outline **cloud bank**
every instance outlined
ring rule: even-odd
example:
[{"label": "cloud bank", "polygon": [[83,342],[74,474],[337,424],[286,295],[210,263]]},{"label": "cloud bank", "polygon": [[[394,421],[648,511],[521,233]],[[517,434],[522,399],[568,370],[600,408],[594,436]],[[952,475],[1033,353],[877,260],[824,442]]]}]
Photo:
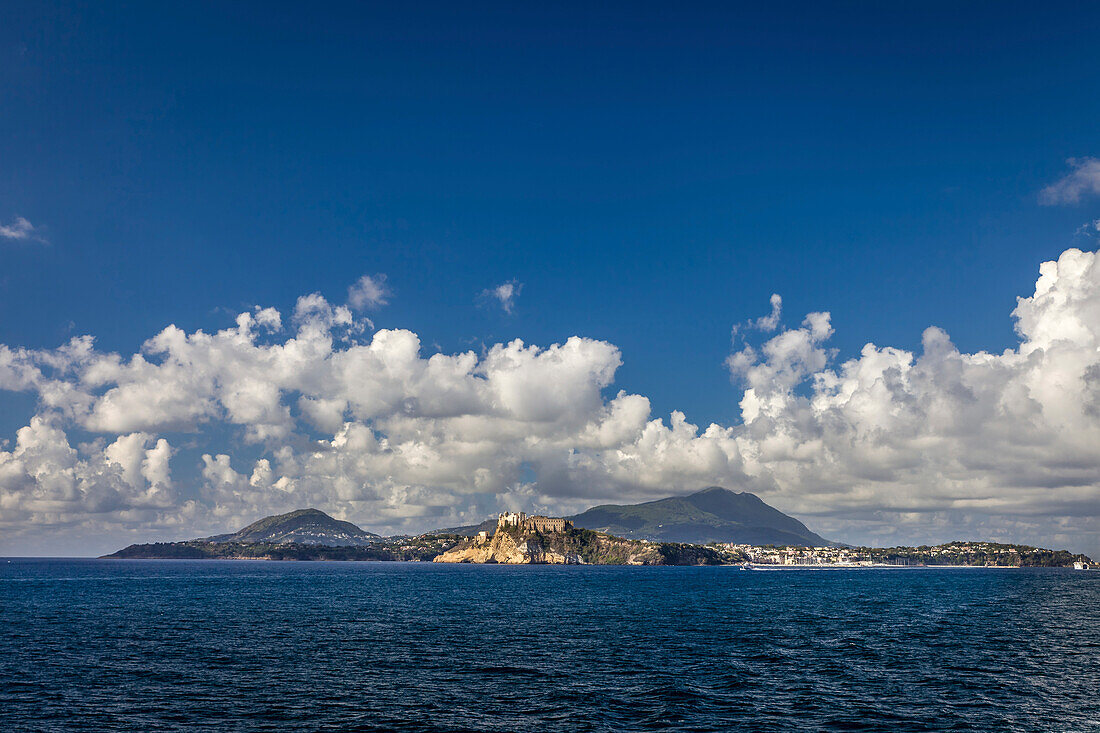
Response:
[{"label": "cloud bank", "polygon": [[743,393],[728,425],[697,426],[679,411],[665,419],[653,415],[648,398],[613,387],[621,352],[611,343],[579,337],[542,348],[517,340],[477,352],[423,356],[419,336],[401,329],[370,330],[367,321],[315,294],[300,297],[287,323],[276,309],[260,308],[239,315],[233,327],[211,333],[166,327],[130,356],[99,351],[88,335],[48,351],[0,345],[0,390],[33,393],[37,411],[0,452],[0,532],[8,546],[64,532],[138,540],[224,531],[269,513],[314,505],[377,531],[415,531],[478,520],[501,507],[571,512],[598,502],[645,500],[715,484],[752,491],[824,534],[854,542],[894,543],[982,537],[1095,550],[1100,502],[1100,268],[1097,254],[1071,249],[1041,266],[1033,295],[1019,298],[1013,313],[1020,343],[998,354],[960,352],[942,329],[927,328],[919,353],[869,343],[853,358],[838,362],[828,342],[833,334],[829,313],[810,313],[796,327],[781,326],[778,296],[760,326],[771,337],[731,353],[726,366]]}]

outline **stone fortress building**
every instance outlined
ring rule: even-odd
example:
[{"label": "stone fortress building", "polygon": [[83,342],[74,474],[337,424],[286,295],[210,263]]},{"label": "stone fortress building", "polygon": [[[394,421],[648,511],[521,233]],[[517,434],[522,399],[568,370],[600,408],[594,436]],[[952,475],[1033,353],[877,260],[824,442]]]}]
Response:
[{"label": "stone fortress building", "polygon": [[547,532],[562,532],[573,527],[573,523],[563,518],[555,518],[537,515],[529,516],[523,512],[506,512],[499,515],[497,529],[515,527],[528,531]]}]

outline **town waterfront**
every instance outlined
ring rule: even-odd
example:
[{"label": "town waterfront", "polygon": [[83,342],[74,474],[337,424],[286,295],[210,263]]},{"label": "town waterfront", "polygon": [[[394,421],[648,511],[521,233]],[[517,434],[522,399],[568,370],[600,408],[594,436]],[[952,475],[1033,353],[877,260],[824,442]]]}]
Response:
[{"label": "town waterfront", "polygon": [[491,730],[609,731],[614,730],[1100,730],[1100,574],[1058,569],[915,568],[910,570],[742,572],[735,567],[621,567],[450,565],[415,563],[42,560],[0,560],[0,727],[4,730]]}]

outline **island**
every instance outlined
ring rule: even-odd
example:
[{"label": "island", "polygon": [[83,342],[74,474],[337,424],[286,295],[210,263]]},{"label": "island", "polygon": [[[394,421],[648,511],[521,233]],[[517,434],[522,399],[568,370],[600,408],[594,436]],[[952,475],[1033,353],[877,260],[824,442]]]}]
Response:
[{"label": "island", "polygon": [[907,567],[1049,567],[1090,569],[1098,567],[1089,557],[1066,551],[980,541],[956,542],[930,546],[881,548],[854,547],[834,542],[824,546],[755,544],[728,542],[692,543],[621,537],[606,531],[576,527],[575,519],[513,512],[499,513],[494,522],[422,534],[385,537],[363,530],[349,522],[337,520],[317,509],[304,509],[262,519],[234,533],[180,541],[131,545],[105,557],[111,559],[266,560],[335,561],[400,561],[483,564],[702,566],[735,565],[748,569]]}]

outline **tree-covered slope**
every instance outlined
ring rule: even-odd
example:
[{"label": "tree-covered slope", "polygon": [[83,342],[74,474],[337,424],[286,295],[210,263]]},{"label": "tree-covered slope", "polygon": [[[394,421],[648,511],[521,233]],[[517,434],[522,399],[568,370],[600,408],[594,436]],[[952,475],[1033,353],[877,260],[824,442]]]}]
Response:
[{"label": "tree-covered slope", "polygon": [[280,515],[265,517],[234,533],[205,538],[207,542],[226,543],[294,543],[310,545],[351,546],[370,544],[378,539],[378,535],[368,532],[349,522],[337,520],[317,509],[303,509]]},{"label": "tree-covered slope", "polygon": [[684,543],[731,542],[758,545],[785,545],[824,546],[832,543],[808,529],[803,523],[770,506],[751,493],[730,491],[719,487],[711,487],[687,496],[674,497],[633,505],[600,505],[570,518],[577,527],[605,531],[622,537]]}]

